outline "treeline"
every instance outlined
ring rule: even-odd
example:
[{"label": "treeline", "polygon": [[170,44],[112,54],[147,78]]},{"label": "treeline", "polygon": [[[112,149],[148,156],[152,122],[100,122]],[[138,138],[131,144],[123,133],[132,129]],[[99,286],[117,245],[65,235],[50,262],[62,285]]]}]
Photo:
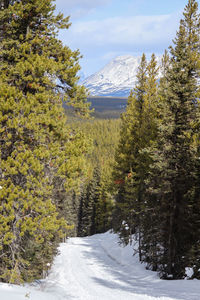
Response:
[{"label": "treeline", "polygon": [[116,189],[113,223],[114,229],[125,243],[129,242],[134,234],[137,239],[139,258],[141,262],[145,262],[148,268],[159,272],[160,276],[165,279],[178,279],[186,277],[185,268],[189,267],[193,269],[193,278],[200,278],[200,241],[199,237],[200,225],[200,152],[199,107],[200,35],[200,17],[198,11],[198,3],[194,0],[189,0],[180,23],[176,36],[170,49],[170,53],[165,52],[160,69],[153,54],[148,65],[144,54],[137,74],[137,83],[128,100],[128,107],[122,118],[122,124],[119,144],[116,153],[115,165],[113,173]]},{"label": "treeline", "polygon": [[56,252],[58,243],[74,228],[75,214],[70,218],[70,209],[76,211],[76,203],[74,203],[74,197],[85,174],[85,157],[89,147],[89,143],[82,133],[71,129],[63,109],[63,101],[74,108],[77,114],[88,116],[87,95],[85,89],[79,86],[77,73],[80,68],[78,61],[80,56],[79,51],[72,51],[57,39],[57,33],[59,29],[69,28],[69,18],[64,18],[62,14],[55,15],[55,7],[52,0],[0,0],[0,147],[0,281],[14,283],[19,283],[41,277],[43,272],[49,267]]}]

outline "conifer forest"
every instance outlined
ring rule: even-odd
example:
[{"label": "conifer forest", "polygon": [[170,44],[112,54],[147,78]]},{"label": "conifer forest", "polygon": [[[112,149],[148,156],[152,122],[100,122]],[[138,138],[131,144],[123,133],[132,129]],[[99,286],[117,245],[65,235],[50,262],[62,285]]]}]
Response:
[{"label": "conifer forest", "polygon": [[117,233],[123,246],[137,240],[139,260],[147,269],[156,271],[161,279],[185,279],[185,268],[193,268],[192,278],[200,279],[200,84],[200,18],[198,1],[189,0],[184,10],[174,39],[162,56],[162,63],[159,65],[154,53],[149,61],[144,52],[137,73],[137,80],[131,91],[127,101],[127,105],[119,118],[117,113],[112,112],[114,117],[108,114],[96,114],[90,106],[88,90],[80,84],[79,77],[81,53],[64,45],[58,38],[58,31],[70,28],[70,19],[61,13],[56,13],[54,0],[0,0],[0,282],[19,284],[42,278],[58,252],[58,245],[71,237],[84,237],[112,230]]}]

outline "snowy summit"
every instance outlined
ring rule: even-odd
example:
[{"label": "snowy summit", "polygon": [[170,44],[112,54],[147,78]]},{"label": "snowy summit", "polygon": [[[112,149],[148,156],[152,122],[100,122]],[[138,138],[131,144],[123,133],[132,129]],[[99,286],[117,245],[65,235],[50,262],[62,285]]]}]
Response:
[{"label": "snowy summit", "polygon": [[[90,76],[85,79],[81,84],[85,85],[89,90],[92,96],[121,96],[126,97],[130,94],[130,90],[134,88],[134,85],[136,81],[136,75],[141,59],[140,55],[136,57],[129,55],[125,55],[123,56],[119,56],[114,59],[106,65],[101,70]],[[160,60],[158,57],[158,62]]]},{"label": "snowy summit", "polygon": [[136,74],[140,61],[141,57],[135,57],[128,55],[119,56],[114,59],[99,71],[85,79],[82,83],[88,88],[92,95],[105,96],[127,96],[130,92],[134,85],[136,78]]}]

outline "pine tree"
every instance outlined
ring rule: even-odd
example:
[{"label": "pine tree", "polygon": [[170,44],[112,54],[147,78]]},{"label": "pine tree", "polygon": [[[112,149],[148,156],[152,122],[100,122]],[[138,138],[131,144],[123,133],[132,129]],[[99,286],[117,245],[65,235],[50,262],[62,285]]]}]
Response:
[{"label": "pine tree", "polygon": [[79,219],[78,217],[79,222],[78,229],[79,227],[78,234],[79,236],[83,236],[92,235],[96,233],[97,233],[96,219],[97,209],[97,204],[99,200],[100,196],[100,175],[99,168],[96,167],[93,172],[93,176],[92,178],[85,187],[82,193],[80,201],[79,214]]},{"label": "pine tree", "polygon": [[137,80],[137,84],[134,92],[132,91],[128,99],[127,110],[122,116],[122,122],[120,135],[120,139],[116,153],[115,163],[114,170],[114,179],[117,187],[119,185],[118,194],[119,202],[120,200],[120,196],[123,189],[124,189],[123,184],[127,175],[129,174],[134,167],[134,153],[138,150],[135,150],[134,140],[133,133],[138,139],[138,131],[136,128],[140,127],[143,103],[144,103],[144,98],[146,91],[147,73],[147,64],[145,55],[143,54],[140,65],[138,69]]},{"label": "pine tree", "polygon": [[[156,211],[153,218],[154,229],[149,238],[149,243],[156,242],[158,268],[163,278],[183,278],[188,261],[188,258],[191,247],[195,240],[193,232],[195,231],[194,222],[194,203],[193,192],[195,189],[197,165],[197,153],[193,141],[195,132],[194,125],[197,115],[197,103],[196,96],[198,87],[197,86],[199,47],[199,19],[197,2],[193,0],[189,0],[188,4],[185,9],[183,21],[181,19],[179,30],[174,41],[174,47],[170,47],[171,57],[170,67],[168,68],[166,76],[167,82],[167,89],[164,94],[164,105],[163,120],[159,128],[157,146],[153,148],[153,153],[152,157],[154,161],[151,168],[151,173],[149,189],[150,199],[154,196],[154,211]],[[146,254],[150,259],[150,265],[155,259],[150,252]],[[151,200],[148,203],[149,209],[153,208]]]},{"label": "pine tree", "polygon": [[142,217],[144,213],[145,205],[144,193],[145,189],[145,181],[148,172],[150,161],[149,155],[143,151],[146,147],[150,146],[151,142],[155,140],[156,135],[157,101],[157,78],[158,70],[156,63],[155,55],[153,54],[150,62],[147,67],[145,55],[142,56],[140,67],[139,66],[137,77],[137,83],[133,93],[129,96],[127,110],[124,114],[122,121],[121,139],[119,145],[116,157],[115,175],[116,179],[120,177],[124,180],[120,182],[116,202],[116,215],[121,215],[121,225],[115,229],[121,232],[120,237],[127,243],[129,240],[132,233],[136,233],[139,241],[139,248],[140,260],[142,260],[140,243],[141,245],[142,229]]},{"label": "pine tree", "polygon": [[18,283],[24,280],[31,280],[40,276],[46,267],[47,262],[51,262],[56,250],[56,246],[59,238],[66,229],[66,222],[58,216],[57,208],[58,204],[55,198],[55,188],[71,188],[82,173],[83,165],[83,156],[87,149],[87,144],[81,135],[71,131],[66,125],[66,118],[62,106],[62,99],[70,105],[81,114],[88,114],[88,107],[84,88],[77,85],[78,79],[77,73],[79,69],[78,61],[80,56],[78,51],[72,51],[57,39],[57,29],[69,28],[69,18],[63,18],[62,14],[54,15],[55,8],[50,0],[26,0],[14,1],[5,0],[1,2],[0,21],[0,34],[1,38],[0,55],[0,182],[0,224],[1,228],[0,237],[0,268],[1,280]]},{"label": "pine tree", "polygon": [[108,181],[108,178],[103,178],[103,175],[101,175],[100,190],[99,196],[96,205],[96,215],[95,219],[96,229],[96,233],[103,233],[107,231],[112,228],[112,213],[114,204],[112,195],[110,191],[111,189],[111,185]]},{"label": "pine tree", "polygon": [[162,58],[161,63],[160,69],[161,73],[161,76],[159,86],[159,93],[160,99],[159,104],[162,104],[164,100],[166,97],[167,88],[168,88],[167,74],[170,64],[170,58],[168,53],[166,49],[165,52]]}]

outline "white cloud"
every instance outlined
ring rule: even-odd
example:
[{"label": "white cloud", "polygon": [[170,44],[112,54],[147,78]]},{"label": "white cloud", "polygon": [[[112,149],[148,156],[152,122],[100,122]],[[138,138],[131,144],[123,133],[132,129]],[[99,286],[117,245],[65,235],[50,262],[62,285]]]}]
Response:
[{"label": "white cloud", "polygon": [[63,37],[67,44],[68,40],[71,45],[80,49],[100,47],[109,49],[110,52],[117,51],[122,48],[126,49],[131,47],[136,52],[138,47],[147,46],[152,47],[154,44],[155,48],[159,44],[171,41],[175,34],[178,22],[176,16],[166,15],[162,15],[160,16],[146,16],[122,17],[109,18],[99,21],[98,20],[81,22],[81,21],[74,23],[66,35]]},{"label": "white cloud", "polygon": [[91,74],[101,68],[103,65],[116,56],[125,54],[140,55],[144,52],[147,56],[154,52],[156,54],[162,54],[167,47],[172,44],[172,40],[175,36],[180,17],[179,12],[173,15],[141,16],[124,17],[120,16],[111,18],[105,18],[102,20],[76,20],[68,30],[60,33],[61,40],[73,50],[79,49],[84,58],[80,62],[85,72]]},{"label": "white cloud", "polygon": [[100,6],[103,6],[111,2],[111,0],[67,0],[69,1],[63,0],[56,0],[55,2],[57,10],[65,14],[66,15],[71,15],[71,17],[75,19],[80,17],[86,15],[91,12],[96,8]]},{"label": "white cloud", "polygon": [[98,6],[103,5],[111,1],[109,0],[67,0],[69,1],[63,0],[56,0],[56,4],[57,4],[64,7],[65,6],[70,9],[73,8],[80,7],[93,8]]}]

